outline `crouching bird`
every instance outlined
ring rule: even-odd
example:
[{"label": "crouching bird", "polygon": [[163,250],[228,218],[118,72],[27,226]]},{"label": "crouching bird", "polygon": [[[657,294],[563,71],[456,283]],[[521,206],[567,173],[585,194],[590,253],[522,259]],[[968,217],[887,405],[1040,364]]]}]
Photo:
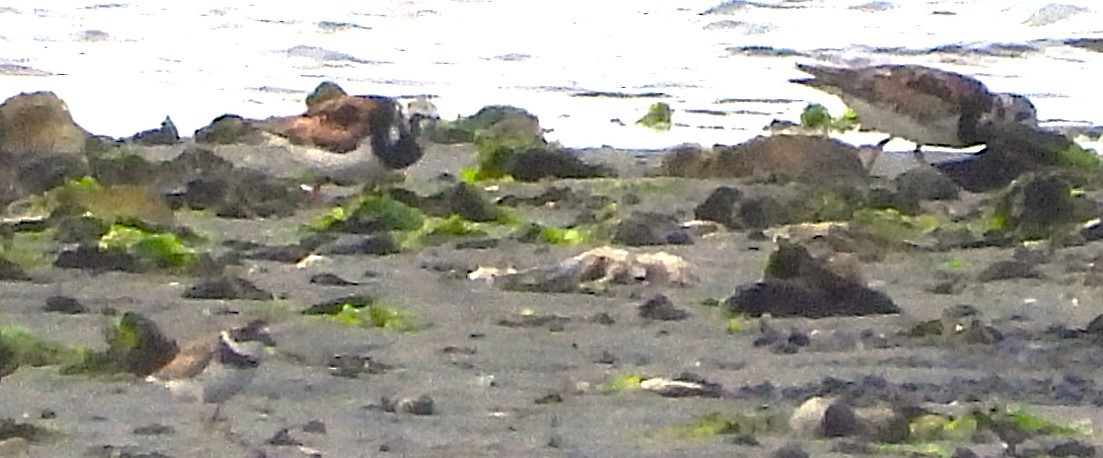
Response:
[{"label": "crouching bird", "polygon": [[410,104],[409,113],[405,112],[397,99],[376,95],[350,96],[334,82],[323,82],[306,98],[307,110],[303,115],[271,118],[256,123],[260,129],[287,140],[291,144],[289,148],[270,152],[268,157],[261,159],[278,165],[278,175],[311,181],[315,184],[332,183],[344,186],[377,183],[389,172],[408,168],[423,157],[424,149],[420,141],[422,125],[438,118],[435,107],[426,99],[421,98]]},{"label": "crouching bird", "polygon": [[262,321],[254,321],[245,326],[220,332],[217,338],[205,338],[185,345],[170,362],[148,377],[147,381],[158,383],[167,387],[176,398],[186,402],[197,402],[216,405],[211,421],[218,420],[221,407],[224,403],[251,384],[255,373],[264,356],[264,347],[276,345]]},{"label": "crouching bird", "polygon": [[920,160],[921,147],[925,145],[961,148],[988,143],[1003,134],[1022,127],[1034,129],[1038,126],[1035,107],[1026,97],[1016,94],[991,92],[982,82],[966,75],[918,65],[884,65],[849,68],[798,64],[797,68],[814,77],[790,80],[838,97],[858,115],[862,128],[886,133],[891,136],[878,144],[879,149],[896,136],[916,143],[915,153]]}]

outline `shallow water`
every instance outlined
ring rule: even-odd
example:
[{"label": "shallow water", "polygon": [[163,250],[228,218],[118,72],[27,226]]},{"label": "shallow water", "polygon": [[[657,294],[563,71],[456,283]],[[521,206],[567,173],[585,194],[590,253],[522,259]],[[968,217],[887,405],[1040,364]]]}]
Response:
[{"label": "shallow water", "polygon": [[[211,1],[110,3],[75,1],[38,2],[17,0],[0,7],[0,95],[50,89],[66,100],[78,123],[95,133],[122,137],[155,126],[168,114],[185,135],[227,111],[254,118],[301,112],[302,97],[322,80],[335,80],[351,92],[404,96],[431,94],[444,117],[469,114],[486,104],[509,103],[536,112],[554,140],[573,147],[608,145],[626,148],[659,148],[685,142],[734,144],[755,135],[774,118],[794,120],[808,101],[823,103],[834,111],[843,108],[838,99],[786,82],[801,75],[794,62],[920,63],[979,76],[993,90],[1028,94],[1047,123],[1103,124],[1103,95],[1094,84],[1103,66],[1103,53],[1063,45],[1062,39],[1103,36],[1103,12],[1090,0],[1068,1],[1060,5],[1037,1],[1007,3],[990,1],[868,2],[827,0],[735,2],[717,6],[717,0],[564,2],[423,0],[348,3],[329,0],[272,4],[229,4]],[[661,100],[674,106],[676,127],[668,132],[655,132],[633,125],[651,103]],[[587,91],[664,94],[661,98],[577,97]],[[979,51],[926,53],[919,50],[954,45]],[[989,45],[1031,45],[1025,52]]]}]

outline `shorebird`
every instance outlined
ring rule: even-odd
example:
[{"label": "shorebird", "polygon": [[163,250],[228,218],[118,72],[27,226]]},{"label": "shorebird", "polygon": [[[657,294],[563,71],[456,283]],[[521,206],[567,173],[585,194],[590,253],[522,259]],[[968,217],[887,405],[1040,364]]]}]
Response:
[{"label": "shorebird", "polygon": [[250,384],[264,354],[264,346],[274,346],[265,323],[254,321],[243,327],[221,332],[216,339],[207,338],[185,345],[169,363],[148,377],[148,381],[160,383],[167,387],[177,399],[187,402],[199,402],[216,405],[211,421],[217,420],[222,404]]},{"label": "shorebird", "polygon": [[292,145],[282,157],[270,156],[259,158],[261,168],[268,169],[281,162],[279,174],[294,178],[310,178],[320,183],[347,185],[378,182],[387,172],[408,168],[422,158],[424,151],[419,139],[424,122],[438,117],[434,106],[426,99],[420,99],[410,104],[409,113],[404,113],[400,102],[392,98],[378,95],[350,96],[334,83],[324,82],[306,98],[307,112],[298,116],[272,118],[256,123],[260,129],[288,140]]},{"label": "shorebird", "polygon": [[987,143],[1006,129],[1021,127],[1037,128],[1036,108],[1026,97],[1016,94],[990,92],[984,84],[974,78],[957,73],[915,65],[888,65],[848,68],[798,64],[797,68],[812,75],[812,78],[790,80],[836,96],[857,113],[863,128],[887,133],[891,136],[879,143],[879,148],[896,136],[916,143],[917,158],[923,145],[961,148]]}]

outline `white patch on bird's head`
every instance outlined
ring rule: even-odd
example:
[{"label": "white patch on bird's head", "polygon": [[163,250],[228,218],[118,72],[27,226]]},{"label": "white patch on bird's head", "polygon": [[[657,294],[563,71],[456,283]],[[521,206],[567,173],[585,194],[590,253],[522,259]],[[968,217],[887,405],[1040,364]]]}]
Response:
[{"label": "white patch on bird's head", "polygon": [[993,104],[990,110],[981,115],[979,122],[995,125],[1005,125],[1020,124],[1032,127],[1037,127],[1037,111],[1031,101],[1023,95],[1004,93],[994,94]]}]

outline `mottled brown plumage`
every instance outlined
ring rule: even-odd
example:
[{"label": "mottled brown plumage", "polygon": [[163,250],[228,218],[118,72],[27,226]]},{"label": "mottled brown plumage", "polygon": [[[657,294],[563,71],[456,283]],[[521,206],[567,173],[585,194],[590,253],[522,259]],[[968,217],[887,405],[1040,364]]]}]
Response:
[{"label": "mottled brown plumage", "polygon": [[1024,97],[1012,94],[992,93],[978,80],[961,74],[917,65],[888,65],[853,68],[830,67],[798,64],[799,69],[810,74],[815,78],[791,80],[796,83],[815,88],[838,97],[857,113],[863,128],[880,131],[924,145],[963,147],[986,143],[994,131],[998,131],[1001,126],[1020,123],[1032,126],[1036,124],[1036,113],[1032,104]]}]

